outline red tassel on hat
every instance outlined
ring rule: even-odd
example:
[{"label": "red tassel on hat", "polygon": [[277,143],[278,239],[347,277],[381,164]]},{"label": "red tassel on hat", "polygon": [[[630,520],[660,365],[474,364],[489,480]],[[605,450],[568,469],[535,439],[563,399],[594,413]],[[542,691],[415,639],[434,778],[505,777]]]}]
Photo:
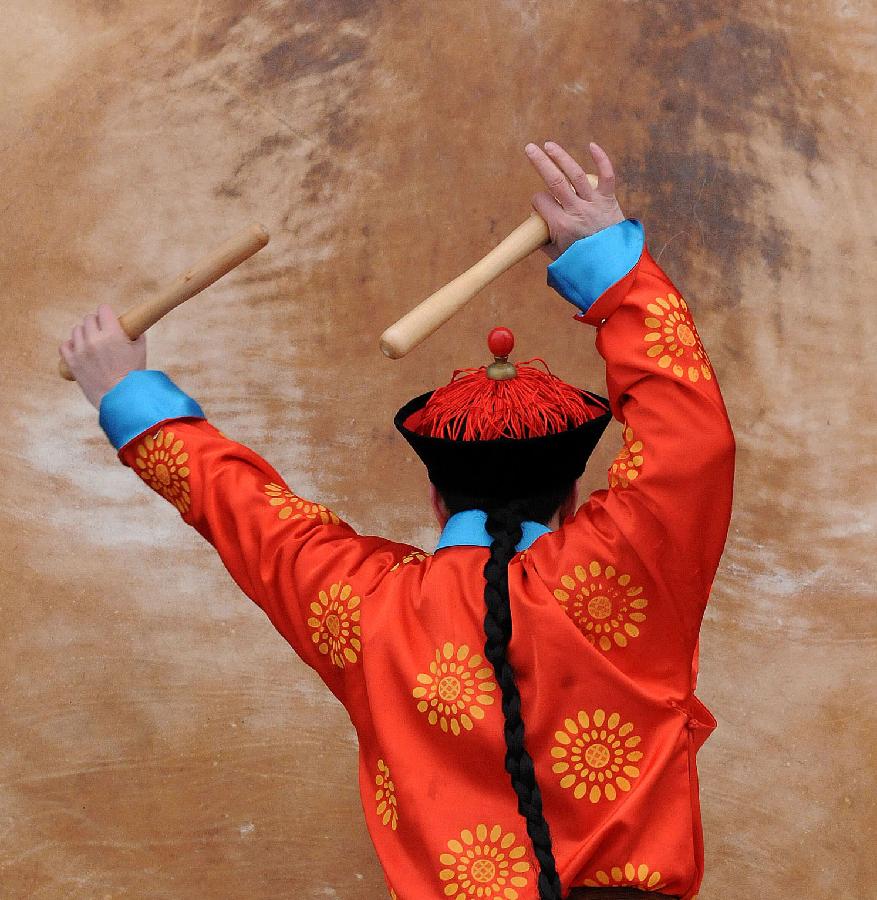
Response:
[{"label": "red tassel on hat", "polygon": [[[508,356],[514,346],[514,336],[508,328],[493,328],[488,337],[488,345],[495,361],[487,366],[455,370],[450,383],[435,390],[423,410],[417,433],[427,436],[469,441],[508,438],[517,439],[539,437],[571,429],[605,414],[605,409],[590,405],[580,391],[552,374],[546,362],[539,357],[519,363],[508,363]],[[527,363],[542,362],[545,372]]]}]

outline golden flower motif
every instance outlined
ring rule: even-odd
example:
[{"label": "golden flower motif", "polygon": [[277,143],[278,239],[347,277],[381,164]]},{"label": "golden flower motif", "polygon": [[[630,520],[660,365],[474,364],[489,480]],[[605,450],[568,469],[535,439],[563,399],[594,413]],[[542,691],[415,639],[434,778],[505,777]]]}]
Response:
[{"label": "golden flower motif", "polygon": [[501,898],[505,900],[516,900],[520,896],[516,888],[523,888],[532,883],[529,875],[531,868],[530,863],[524,858],[526,851],[513,832],[503,833],[501,826],[495,823],[489,831],[486,824],[477,824],[474,833],[468,829],[461,830],[460,839],[452,839],[447,842],[448,852],[441,853],[439,859],[444,868],[439,871],[439,878],[445,882],[444,895],[459,900],[480,900],[484,898]]},{"label": "golden flower motif", "polygon": [[399,568],[403,565],[413,562],[418,562],[428,558],[428,554],[425,554],[419,551],[414,551],[405,556],[391,567],[390,571],[393,571]]},{"label": "golden flower motif", "polygon": [[359,596],[351,596],[353,590],[350,584],[334,583],[327,592],[323,590],[319,591],[318,600],[310,603],[310,610],[314,615],[306,620],[312,631],[312,639],[322,654],[329,654],[333,663],[341,668],[345,667],[345,660],[355,664],[357,660],[357,651],[361,651],[361,629],[358,623],[361,615]]},{"label": "golden flower motif", "polygon": [[394,783],[391,779],[389,769],[383,759],[379,759],[377,764],[379,772],[374,778],[377,788],[375,796],[377,806],[376,811],[384,826],[389,824],[392,830],[396,830],[398,821],[397,806]]},{"label": "golden flower motif", "polygon": [[183,451],[184,443],[182,439],[174,440],[174,432],[160,429],[153,435],[147,435],[137,447],[135,462],[137,474],[154,490],[170,502],[182,513],[187,512],[191,503],[190,486],[188,480],[190,469],[185,465],[190,455]]},{"label": "golden flower motif", "polygon": [[632,886],[645,890],[656,891],[660,890],[665,886],[661,879],[660,871],[651,871],[647,865],[643,864],[637,866],[629,862],[622,867],[616,866],[611,868],[608,873],[602,870],[597,871],[592,879],[585,879],[584,885],[593,887],[606,886]]},{"label": "golden flower motif", "polygon": [[687,376],[691,382],[696,382],[701,374],[707,381],[712,378],[711,365],[684,300],[671,293],[665,298],[657,297],[654,303],[647,304],[647,310],[653,315],[643,319],[647,330],[644,340],[651,345],[646,352],[649,357],[658,357],[657,364],[662,368],[672,367],[673,373],[679,377]]},{"label": "golden flower motif", "polygon": [[391,900],[397,900],[397,896],[395,890],[391,888],[389,889]]},{"label": "golden flower motif", "polygon": [[615,711],[607,717],[604,710],[597,708],[590,717],[586,711],[580,709],[576,719],[568,718],[564,720],[564,729],[555,732],[556,745],[551,748],[551,756],[558,761],[551,766],[554,773],[561,776],[560,785],[564,788],[572,788],[576,800],[586,796],[594,804],[604,798],[611,801],[615,800],[619,790],[626,792],[631,790],[631,779],[637,778],[641,771],[633,763],[638,763],[644,754],[636,749],[642,738],[631,734],[634,726],[630,721],[620,726],[621,716]]},{"label": "golden flower motif", "polygon": [[281,520],[290,519],[319,519],[325,524],[337,524],[341,521],[333,512],[323,505],[306,500],[293,493],[283,486],[273,482],[265,485],[264,489],[269,498],[270,505],[279,507],[278,515]]},{"label": "golden flower motif", "polygon": [[627,574],[618,575],[614,566],[606,564],[605,569],[598,561],[591,561],[587,569],[580,565],[574,568],[575,579],[567,573],[561,577],[562,588],[555,589],[553,593],[566,613],[592,644],[605,651],[611,650],[613,646],[626,647],[629,639],[640,635],[639,625],[647,619],[644,610],[649,603],[642,595],[642,586],[630,586],[631,576]]},{"label": "golden flower motif", "polygon": [[623,431],[624,444],[609,469],[609,481],[611,487],[626,487],[639,476],[643,462],[643,444],[641,440],[635,440],[632,428],[626,425]]},{"label": "golden flower motif", "polygon": [[427,715],[429,723],[433,725],[438,723],[443,731],[459,735],[462,727],[470,731],[474,726],[472,719],[483,719],[485,714],[483,707],[494,703],[494,698],[489,694],[498,688],[492,678],[494,673],[490,665],[483,665],[484,659],[478,654],[469,655],[470,649],[465,643],[455,650],[452,642],[445,642],[441,649],[435,650],[435,659],[429,664],[429,673],[422,673],[417,676],[418,685],[412,691],[413,697],[418,700],[417,709]]}]

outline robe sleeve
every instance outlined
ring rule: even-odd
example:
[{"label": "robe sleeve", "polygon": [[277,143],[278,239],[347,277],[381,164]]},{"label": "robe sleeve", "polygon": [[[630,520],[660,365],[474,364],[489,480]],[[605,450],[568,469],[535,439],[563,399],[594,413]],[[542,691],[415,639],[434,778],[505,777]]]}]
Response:
[{"label": "robe sleeve", "polygon": [[177,509],[184,521],[198,531],[215,549],[236,584],[266,613],[278,631],[350,711],[356,693],[362,690],[362,602],[392,567],[417,549],[375,536],[360,535],[323,504],[300,497],[290,489],[279,473],[253,450],[225,436],[207,421],[200,406],[159,370],[138,370],[130,373],[101,400],[100,422],[122,462]]},{"label": "robe sleeve", "polygon": [[727,536],[732,504],[735,446],[733,432],[715,372],[696,329],[691,307],[646,249],[642,224],[630,219],[576,242],[548,267],[548,284],[581,310],[574,319],[596,329],[596,349],[605,361],[607,390],[613,416],[623,427],[623,443],[608,472],[608,488],[596,491],[558,531],[539,540],[540,553],[554,557],[552,569],[600,567],[602,561],[638,558],[640,572],[648,573],[658,591],[670,598],[693,656],[700,623]]}]

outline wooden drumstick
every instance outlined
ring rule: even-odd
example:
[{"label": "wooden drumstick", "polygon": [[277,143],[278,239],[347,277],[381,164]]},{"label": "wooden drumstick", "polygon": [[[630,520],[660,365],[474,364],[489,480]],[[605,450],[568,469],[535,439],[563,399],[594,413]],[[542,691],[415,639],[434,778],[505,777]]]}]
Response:
[{"label": "wooden drumstick", "polygon": [[[503,241],[472,267],[433,294],[384,331],[380,338],[380,348],[385,355],[393,359],[401,358],[432,334],[462,308],[479,292],[504,272],[550,240],[549,228],[543,218],[534,211],[529,218],[508,235]],[[597,176],[588,174],[591,185],[597,187]]]},{"label": "wooden drumstick", "polygon": [[[180,275],[157,294],[125,312],[119,318],[120,325],[131,340],[135,340],[170,311],[202,291],[264,247],[269,241],[269,232],[261,224],[252,224],[216,249],[196,262],[190,269]],[[61,377],[71,381],[76,380],[63,357],[58,364]]]}]

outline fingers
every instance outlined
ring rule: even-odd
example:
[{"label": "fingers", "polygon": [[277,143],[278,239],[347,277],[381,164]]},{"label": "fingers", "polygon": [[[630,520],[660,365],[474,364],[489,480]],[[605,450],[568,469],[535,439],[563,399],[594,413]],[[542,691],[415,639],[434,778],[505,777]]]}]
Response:
[{"label": "fingers", "polygon": [[64,344],[70,352],[79,354],[83,352],[87,343],[91,345],[95,344],[99,338],[101,333],[101,328],[98,321],[98,316],[93,313],[86,316],[81,323],[74,326],[71,332],[71,337]]},{"label": "fingers", "polygon": [[98,338],[100,331],[97,320],[96,314],[90,314],[85,317],[82,324],[85,339],[89,342],[92,343]]},{"label": "fingers", "polygon": [[593,190],[585,172],[572,156],[557,143],[548,141],[545,145],[546,151],[560,168],[569,180],[579,197],[586,200],[592,199]]},{"label": "fingers", "polygon": [[76,346],[77,331],[81,340],[93,343],[103,334],[124,334],[124,331],[111,306],[107,303],[102,303],[97,309],[97,313],[91,313],[84,318],[81,323],[73,329],[70,344]]},{"label": "fingers", "polygon": [[554,162],[543,150],[533,143],[529,143],[525,146],[525,151],[534,167],[543,179],[548,189],[561,205],[569,205],[575,203],[579,198],[566,176]]},{"label": "fingers", "polygon": [[545,145],[545,152],[533,143],[528,144],[525,149],[531,162],[542,177],[550,192],[562,206],[569,206],[578,199],[593,200],[598,195],[604,198],[614,198],[616,179],[612,164],[607,154],[598,144],[591,142],[589,148],[596,167],[598,183],[596,189],[592,187],[584,170],[567,151],[555,142],[548,141]]},{"label": "fingers", "polygon": [[121,325],[112,308],[109,304],[104,303],[99,306],[97,313],[98,323],[102,332],[106,332],[112,334],[123,334],[124,330]]},{"label": "fingers", "polygon": [[558,212],[562,212],[562,208],[553,195],[545,190],[534,195],[531,201],[534,208],[545,221],[549,229],[550,243],[541,249],[552,259],[556,259],[559,254],[554,244],[556,239],[555,228],[556,219]]},{"label": "fingers", "polygon": [[605,152],[598,144],[591,142],[589,148],[597,169],[598,179],[597,192],[605,197],[613,197],[615,192],[615,176],[612,164],[608,156]]},{"label": "fingers", "polygon": [[563,209],[552,194],[546,191],[542,191],[537,193],[533,196],[531,201],[533,206],[551,228],[551,223],[557,212]]}]

